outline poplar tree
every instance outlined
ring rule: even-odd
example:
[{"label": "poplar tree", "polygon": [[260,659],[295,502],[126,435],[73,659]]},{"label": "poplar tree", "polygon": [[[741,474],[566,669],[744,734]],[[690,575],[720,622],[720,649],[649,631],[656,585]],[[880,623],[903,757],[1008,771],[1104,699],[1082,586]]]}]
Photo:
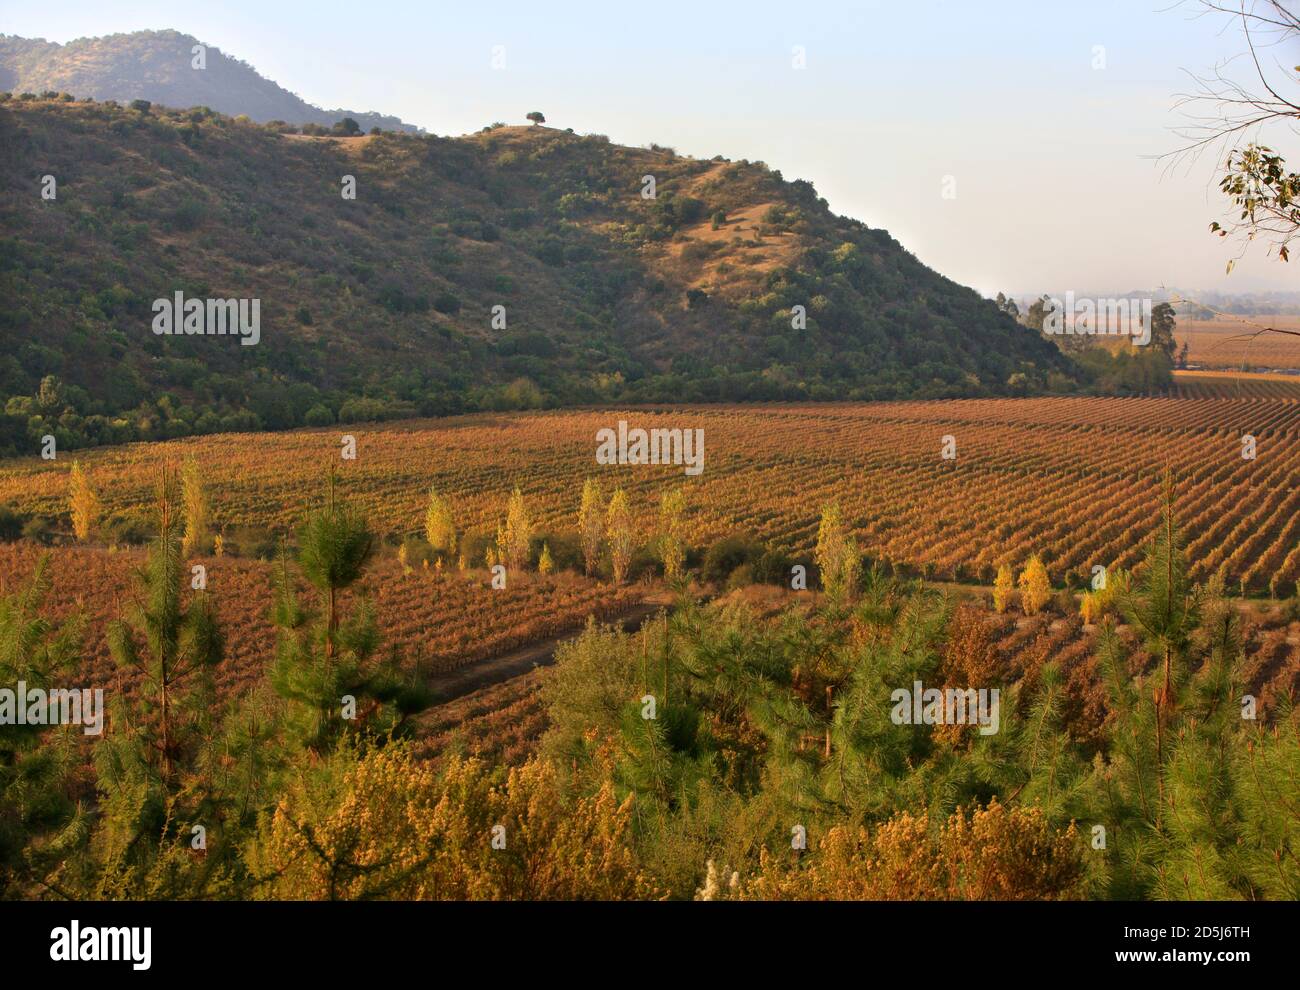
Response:
[{"label": "poplar tree", "polygon": [[74,535],[78,541],[84,541],[88,539],[98,520],[101,512],[101,505],[78,461],[74,460],[71,470],[70,480],[69,501],[70,512]]},{"label": "poplar tree", "polygon": [[578,525],[581,548],[584,560],[585,572],[588,577],[594,575],[598,567],[605,526],[602,509],[602,496],[599,484],[594,478],[587,478],[583,486]]},{"label": "poplar tree", "polygon": [[504,526],[498,541],[504,541],[500,548],[503,560],[511,571],[522,571],[528,562],[532,533],[532,529],[521,490],[516,486],[510,499]]},{"label": "poplar tree", "polygon": [[1038,555],[1034,554],[1028,560],[1018,580],[1021,596],[1021,606],[1026,615],[1035,615],[1047,604],[1051,597],[1051,586],[1046,569]]},{"label": "poplar tree", "polygon": [[208,532],[210,513],[196,458],[190,457],[186,462],[181,472],[182,497],[184,512],[184,531],[182,541],[182,556],[187,558],[197,553],[202,553],[208,546],[209,536]]},{"label": "poplar tree", "polygon": [[612,495],[606,515],[606,533],[610,549],[614,582],[619,585],[625,580],[629,569],[634,548],[635,537],[630,509],[626,494],[620,486]]},{"label": "poplar tree", "polygon": [[441,558],[450,558],[455,554],[457,546],[457,534],[450,505],[444,497],[438,494],[436,488],[430,487],[429,500],[425,515],[424,527],[426,539],[435,553]]},{"label": "poplar tree", "polygon": [[671,583],[681,579],[686,556],[685,525],[683,517],[686,504],[686,495],[684,489],[678,487],[663,493],[661,498],[659,518],[659,550],[666,580]]},{"label": "poplar tree", "polygon": [[994,610],[1000,614],[1005,612],[1011,603],[1014,593],[1015,582],[1012,567],[1004,562],[998,569],[996,576],[993,593]]}]

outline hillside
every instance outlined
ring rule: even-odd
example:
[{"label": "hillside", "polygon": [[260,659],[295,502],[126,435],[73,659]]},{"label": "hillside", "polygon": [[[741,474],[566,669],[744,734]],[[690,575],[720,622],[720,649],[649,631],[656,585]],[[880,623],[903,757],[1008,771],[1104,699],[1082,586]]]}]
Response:
[{"label": "hillside", "polygon": [[331,126],[344,117],[354,118],[365,132],[374,127],[412,131],[420,130],[395,117],[377,113],[317,108],[258,73],[252,66],[225,54],[214,46],[206,46],[205,67],[199,71],[192,66],[192,51],[199,38],[166,29],[78,39],[63,45],[42,40],[0,35],[0,90],[38,94],[50,91],[99,100],[114,100],[125,103],[139,98],[176,108],[206,107],[231,116],[245,115],[260,123],[279,121],[297,125],[312,124]]},{"label": "hillside", "polygon": [[[305,137],[207,111],[11,97],[0,105],[0,398],[8,399],[0,450],[31,453],[41,434],[55,432],[62,446],[465,411],[604,402],[881,399],[1021,394],[1071,384],[1069,359],[985,300],[925,267],[884,231],[835,215],[807,181],[788,182],[762,163],[694,160],[661,148],[635,149],[546,127],[496,127],[462,138],[386,133],[353,138]],[[250,347],[225,337],[157,336],[151,330],[154,301],[184,296],[260,299],[260,343]],[[56,199],[41,198],[45,174],[57,179]],[[340,195],[347,174],[356,177],[356,200]],[[791,328],[795,306],[806,308],[806,329]],[[654,200],[640,195],[647,174],[658,182]]]}]

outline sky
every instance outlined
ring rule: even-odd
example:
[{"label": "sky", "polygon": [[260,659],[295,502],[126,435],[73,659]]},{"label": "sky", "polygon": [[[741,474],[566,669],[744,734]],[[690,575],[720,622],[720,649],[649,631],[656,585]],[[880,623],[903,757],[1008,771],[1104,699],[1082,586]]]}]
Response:
[{"label": "sky", "polygon": [[[1236,250],[1208,233],[1208,223],[1226,216],[1212,157],[1174,167],[1158,158],[1182,147],[1175,98],[1191,86],[1189,72],[1201,73],[1240,50],[1239,36],[1176,0],[893,0],[886,2],[732,0],[627,2],[398,2],[163,0],[66,0],[44,5],[0,0],[0,32],[61,42],[116,32],[172,28],[219,48],[315,105],[387,112],[438,134],[465,134],[492,122],[523,123],[526,112],[540,109],[550,124],[636,146],[656,142],[688,155],[764,161],[788,178],[810,180],[834,211],[885,229],[931,268],[987,294],[1127,290],[1164,286],[1225,291],[1300,290],[1300,269],[1252,247],[1229,276],[1224,269]],[[1300,134],[1282,128],[1266,135],[1274,149],[1300,162]],[[1288,68],[1300,63],[1300,51],[1273,51]],[[804,68],[794,68],[796,45],[803,50]]]}]

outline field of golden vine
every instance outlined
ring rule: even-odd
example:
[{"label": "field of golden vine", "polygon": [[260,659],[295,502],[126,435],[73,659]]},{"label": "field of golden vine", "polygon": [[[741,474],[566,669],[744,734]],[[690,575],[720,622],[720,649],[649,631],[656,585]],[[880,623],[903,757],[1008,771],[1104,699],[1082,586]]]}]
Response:
[{"label": "field of golden vine", "polygon": [[[699,548],[727,534],[744,533],[800,554],[813,548],[822,503],[837,498],[865,553],[940,578],[989,583],[997,565],[1041,553],[1054,582],[1078,585],[1095,564],[1133,566],[1157,516],[1161,473],[1168,465],[1176,480],[1176,503],[1197,580],[1225,567],[1231,588],[1280,595],[1292,594],[1300,568],[1300,398],[1146,398],[1051,398],[756,407],[708,407],[483,414],[443,420],[348,426],[280,434],[226,435],[81,452],[80,459],[107,512],[143,512],[150,496],[151,465],[194,455],[201,466],[218,527],[256,526],[289,531],[317,501],[327,464],[338,466],[343,492],[364,507],[379,531],[419,533],[430,484],[450,500],[459,530],[494,533],[512,487],[520,486],[536,527],[547,532],[574,531],[583,479],[594,475],[608,493],[624,486],[644,539],[650,538],[660,495],[670,486],[686,486],[688,541]],[[705,468],[698,477],[687,477],[680,466],[597,465],[595,433],[624,419],[634,427],[699,428],[705,435]],[[69,454],[54,462],[26,459],[0,468],[0,503],[66,520]],[[356,437],[356,460],[340,460],[341,434]],[[941,458],[945,437],[951,437],[956,457]],[[1243,457],[1246,436],[1254,437],[1254,458]]]},{"label": "field of golden vine", "polygon": [[[1102,746],[1110,717],[1097,650],[1098,626],[1086,624],[1079,615],[1044,612],[1026,617],[1015,610],[1001,615],[971,602],[969,616],[986,628],[999,665],[998,677],[1013,680],[1035,672],[1048,662],[1058,663],[1062,676],[1061,716],[1073,740],[1087,746]],[[548,722],[540,688],[551,672],[543,669],[478,691],[420,716],[420,754],[434,757],[450,751],[476,756],[494,763],[518,764],[531,755]],[[1276,711],[1283,698],[1294,698],[1300,689],[1300,625],[1282,609],[1252,606],[1242,610],[1243,650],[1247,658],[1243,689],[1257,696],[1266,711]],[[772,588],[756,594],[753,590],[733,593],[759,606],[759,613],[779,614],[796,596]],[[1139,639],[1132,628],[1121,624],[1116,631],[1123,642],[1132,646]]]},{"label": "field of golden vine", "polygon": [[[369,572],[363,589],[374,601],[385,648],[397,646],[404,661],[434,675],[580,629],[590,615],[605,621],[626,612],[641,596],[632,589],[604,585],[570,574],[549,578],[533,575],[514,580],[507,589],[495,590],[480,576],[417,571],[408,575],[391,559],[381,559]],[[226,643],[226,660],[217,669],[218,692],[226,698],[257,683],[274,653],[277,634],[270,621],[275,566],[259,560],[202,558]],[[49,611],[59,621],[80,607],[87,620],[85,675],[98,683],[115,683],[118,675],[108,650],[104,629],[136,592],[131,572],[144,561],[140,551],[110,552],[100,548],[63,547],[51,552]],[[42,549],[28,543],[0,544],[0,593],[14,589],[29,577]],[[129,676],[122,687],[132,688]]]},{"label": "field of golden vine", "polygon": [[1179,315],[1177,339],[1188,344],[1188,362],[1206,368],[1236,369],[1244,367],[1300,368],[1300,337],[1291,333],[1258,333],[1261,327],[1269,327],[1287,331],[1300,331],[1300,316],[1292,314],[1265,314],[1238,318],[1226,316],[1209,319],[1196,319]]}]

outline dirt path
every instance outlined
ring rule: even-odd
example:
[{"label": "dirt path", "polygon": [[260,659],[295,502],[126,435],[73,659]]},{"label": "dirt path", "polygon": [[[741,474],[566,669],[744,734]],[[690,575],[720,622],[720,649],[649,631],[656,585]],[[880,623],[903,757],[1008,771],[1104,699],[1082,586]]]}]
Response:
[{"label": "dirt path", "polygon": [[[462,668],[434,675],[429,680],[429,686],[435,691],[437,704],[445,703],[528,672],[537,667],[548,666],[555,662],[557,649],[561,644],[578,636],[580,631],[563,636],[537,642],[503,655],[471,663]],[[620,625],[624,631],[633,632],[639,629],[646,619],[669,606],[664,602],[646,600],[605,624]]]}]

